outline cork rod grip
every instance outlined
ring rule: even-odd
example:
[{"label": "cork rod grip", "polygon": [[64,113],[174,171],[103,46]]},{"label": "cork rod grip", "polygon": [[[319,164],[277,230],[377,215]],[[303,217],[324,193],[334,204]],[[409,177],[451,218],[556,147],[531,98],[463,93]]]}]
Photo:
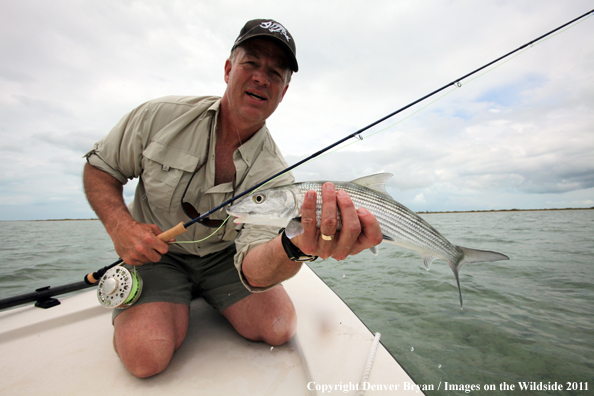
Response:
[{"label": "cork rod grip", "polygon": [[186,232],[186,229],[183,222],[180,222],[179,224],[172,228],[166,231],[165,231],[157,236],[160,240],[167,243],[168,241],[185,232]]}]

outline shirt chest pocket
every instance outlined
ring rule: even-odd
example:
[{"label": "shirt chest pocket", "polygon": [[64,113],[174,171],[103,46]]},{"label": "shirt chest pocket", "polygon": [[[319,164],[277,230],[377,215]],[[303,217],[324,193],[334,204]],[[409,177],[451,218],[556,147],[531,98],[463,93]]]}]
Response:
[{"label": "shirt chest pocket", "polygon": [[200,157],[158,144],[152,143],[144,150],[142,160],[143,172],[141,176],[146,194],[145,198],[151,207],[169,212],[177,210],[177,206],[176,197],[184,192],[178,192],[178,187],[183,190],[184,186],[179,187],[180,180],[184,172],[194,172]]}]

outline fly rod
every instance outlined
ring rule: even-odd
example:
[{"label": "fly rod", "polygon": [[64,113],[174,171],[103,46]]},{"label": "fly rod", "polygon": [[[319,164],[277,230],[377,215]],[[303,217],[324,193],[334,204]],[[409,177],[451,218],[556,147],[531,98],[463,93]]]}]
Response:
[{"label": "fly rod", "polygon": [[27,303],[31,302],[35,302],[35,306],[41,308],[49,308],[60,304],[59,300],[52,298],[52,297],[80,290],[94,286],[81,281],[78,282],[55,287],[47,286],[37,289],[33,292],[24,294],[18,296],[6,298],[0,300],[0,310]]},{"label": "fly rod", "polygon": [[[335,142],[300,161],[292,165],[263,181],[234,196],[226,201],[197,217],[185,223],[181,222],[174,227],[156,236],[164,242],[166,242],[178,235],[184,233],[189,227],[240,198],[259,188],[270,181],[286,173],[311,160],[346,141],[355,137],[362,139],[361,133],[411,107],[442,91],[451,86],[461,86],[461,81],[471,76],[529,46],[578,21],[593,13],[594,9],[552,30],[547,33],[488,63],[467,74],[462,76],[424,96],[356,131]],[[106,271],[124,261],[120,259],[112,264],[85,276],[84,281],[88,284],[94,284],[101,278]]]},{"label": "fly rod", "polygon": [[[240,193],[212,209],[186,223],[181,222],[176,226],[158,235],[159,239],[165,242],[185,232],[187,228],[200,221],[215,212],[257,189],[279,176],[315,158],[325,152],[354,137],[362,138],[360,134],[378,124],[440,92],[451,86],[460,86],[461,81],[471,76],[501,60],[523,49],[594,13],[594,9],[582,15],[535,39],[500,57],[465,75],[456,79],[449,83],[393,112],[380,119],[324,148],[269,178]],[[47,288],[38,289],[35,293],[31,293],[6,299],[0,299],[0,310],[27,302],[47,300],[56,295],[86,288],[96,284],[103,275],[110,269],[124,261],[120,259],[115,262],[95,272],[86,275],[84,281],[54,288]]]}]

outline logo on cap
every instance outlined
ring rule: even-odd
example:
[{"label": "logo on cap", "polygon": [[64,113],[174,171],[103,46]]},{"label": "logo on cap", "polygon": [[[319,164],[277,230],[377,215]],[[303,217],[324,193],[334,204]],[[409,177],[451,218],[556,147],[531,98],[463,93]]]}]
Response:
[{"label": "logo on cap", "polygon": [[288,36],[288,33],[286,29],[280,24],[276,22],[270,21],[266,22],[261,22],[260,27],[264,29],[268,29],[271,33],[279,32],[284,35],[284,36],[288,42],[292,39]]},{"label": "logo on cap", "polygon": [[232,48],[232,51],[244,42],[252,38],[260,37],[269,38],[277,40],[281,46],[286,52],[291,70],[295,72],[298,71],[298,66],[296,58],[296,53],[295,42],[293,38],[285,27],[279,23],[271,19],[255,19],[247,22],[241,30],[239,36],[236,40]]}]

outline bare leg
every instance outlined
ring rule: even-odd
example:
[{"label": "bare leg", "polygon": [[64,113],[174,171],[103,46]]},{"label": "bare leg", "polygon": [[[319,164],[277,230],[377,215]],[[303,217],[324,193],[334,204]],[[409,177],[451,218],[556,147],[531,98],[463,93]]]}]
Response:
[{"label": "bare leg", "polygon": [[260,293],[254,293],[224,310],[223,314],[240,334],[246,338],[253,341],[263,341],[270,345],[282,345],[291,339],[296,331],[297,321],[295,310],[291,300],[282,285],[278,285],[268,291]]},{"label": "bare leg", "polygon": [[129,308],[116,317],[114,321],[114,346],[122,362],[131,373],[137,377],[144,378],[160,373],[167,367],[174,353],[181,345],[187,333],[189,321],[189,307],[183,304],[157,302],[143,304]]}]

